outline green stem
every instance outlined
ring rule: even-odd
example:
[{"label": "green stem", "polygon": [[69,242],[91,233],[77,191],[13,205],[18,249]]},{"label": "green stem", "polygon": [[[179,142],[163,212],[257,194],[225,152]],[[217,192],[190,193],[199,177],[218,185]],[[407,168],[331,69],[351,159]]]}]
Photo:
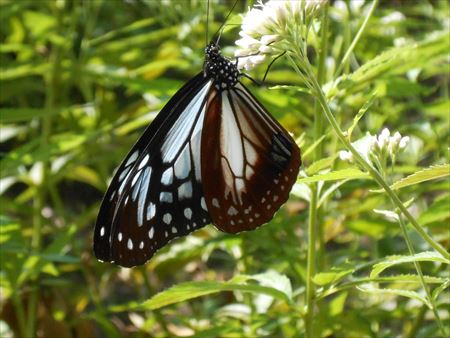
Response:
[{"label": "green stem", "polygon": [[[160,326],[165,336],[171,336],[171,333],[169,329],[168,330],[168,325],[164,317],[164,316],[159,309],[156,309],[152,311],[152,313]],[[150,295],[154,295],[156,292],[149,280],[145,268],[141,268],[140,270],[144,280],[144,282]]]},{"label": "green stem", "polygon": [[[318,200],[319,188],[318,183],[311,185],[311,197],[309,209],[308,236],[309,241],[308,244],[307,270],[306,295],[307,312],[305,318],[306,337],[314,337],[314,327],[313,323],[315,303],[315,287],[312,280],[316,272],[316,266],[317,262],[316,255],[317,234],[320,224],[318,224],[319,212]],[[322,17],[321,42],[319,56],[318,72],[317,76],[319,83],[323,83],[325,79],[325,64],[327,53],[328,17],[328,6],[325,6]],[[317,140],[323,135],[323,117],[321,113],[320,105],[317,101],[315,107],[314,132],[314,139]],[[315,147],[314,154],[314,160],[317,161],[323,156],[323,142],[321,142]],[[322,257],[321,253],[324,246],[322,239],[320,242],[318,257]],[[323,232],[319,231],[320,235]]]},{"label": "green stem", "polygon": [[[449,337],[446,333],[445,329],[441,320],[434,301],[429,288],[425,281],[421,267],[419,262],[415,261],[414,265],[419,277],[422,286],[425,292],[437,322],[443,336],[444,337]],[[408,248],[410,255],[414,255],[415,251],[408,234],[406,226],[403,221],[401,213],[398,213],[399,221],[400,226]]]},{"label": "green stem", "polygon": [[15,290],[12,296],[12,301],[14,305],[18,323],[19,332],[20,336],[26,336],[27,329],[25,321],[25,311],[24,306],[17,290]]},{"label": "green stem", "polygon": [[308,234],[308,242],[307,265],[306,292],[306,298],[307,312],[305,318],[306,337],[314,337],[313,324],[315,301],[315,287],[312,280],[314,276],[315,272],[316,259],[315,255],[316,247],[316,233],[317,225],[316,227],[317,213],[317,185],[314,184],[311,188],[311,197],[309,211]]},{"label": "green stem", "polygon": [[414,338],[418,336],[418,332],[421,328],[423,324],[428,307],[424,304],[420,309],[418,314],[416,317],[412,326],[409,330],[404,336],[406,337],[404,338]]},{"label": "green stem", "polygon": [[355,37],[346,52],[344,56],[340,62],[340,64],[337,70],[336,70],[334,78],[337,78],[342,71],[344,67],[348,62],[348,60],[350,57],[356,45],[359,41],[368,23],[368,22],[374,11],[377,6],[379,0],[373,0],[372,5],[363,23],[355,36]]},{"label": "green stem", "polygon": [[426,242],[444,257],[450,260],[450,254],[438,243],[432,239],[409,212],[395,192],[390,187],[377,170],[361,156],[344,134],[333,115],[326,99],[325,94],[314,76],[310,76],[309,79],[314,88],[316,96],[321,104],[325,115],[332,128],[341,142],[344,144],[345,148],[351,152],[356,162],[367,171],[378,184],[383,188],[395,205],[408,220],[414,228]]},{"label": "green stem", "polygon": [[[39,254],[42,247],[42,232],[43,220],[41,214],[42,210],[45,205],[48,191],[49,173],[49,163],[45,160],[42,164],[42,179],[36,187],[37,190],[34,202],[33,221],[33,229],[31,247],[34,254]],[[56,105],[56,94],[60,85],[59,80],[61,72],[61,47],[55,46],[54,51],[51,56],[52,70],[46,79],[46,100],[45,107],[52,110]],[[37,315],[40,291],[39,275],[32,277],[31,284],[31,292],[28,305],[27,333],[26,337],[31,338],[36,336],[37,328]],[[48,145],[52,127],[51,116],[46,116],[42,119],[41,126],[41,132],[40,145],[43,149]],[[57,10],[56,16],[58,20],[58,27],[62,30],[62,10]]]}]

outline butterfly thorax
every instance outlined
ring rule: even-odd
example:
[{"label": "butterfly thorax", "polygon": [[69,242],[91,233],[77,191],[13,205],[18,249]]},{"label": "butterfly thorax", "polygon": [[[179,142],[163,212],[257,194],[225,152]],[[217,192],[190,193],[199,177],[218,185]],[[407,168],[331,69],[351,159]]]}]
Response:
[{"label": "butterfly thorax", "polygon": [[213,78],[216,88],[222,90],[234,87],[238,82],[239,71],[234,63],[221,55],[220,49],[216,44],[212,42],[206,47],[205,52],[204,76]]}]

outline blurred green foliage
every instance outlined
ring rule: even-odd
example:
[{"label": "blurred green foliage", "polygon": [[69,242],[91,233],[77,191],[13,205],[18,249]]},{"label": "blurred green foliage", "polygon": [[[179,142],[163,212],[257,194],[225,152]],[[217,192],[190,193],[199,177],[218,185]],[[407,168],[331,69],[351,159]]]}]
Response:
[{"label": "blurred green foliage", "polygon": [[[271,223],[249,233],[232,236],[207,227],[167,246],[142,268],[126,269],[98,262],[92,254],[92,230],[103,193],[114,170],[146,126],[182,84],[202,69],[206,30],[206,1],[96,0],[0,0],[0,117],[1,129],[0,234],[1,256],[0,283],[0,336],[5,337],[140,337],[151,336],[246,337],[264,336],[291,337],[304,336],[308,206],[311,182],[321,181],[317,258],[315,327],[318,336],[328,337],[433,337],[441,334],[412,263],[420,262],[443,324],[449,329],[449,262],[433,251],[409,228],[416,255],[409,255],[399,224],[386,213],[373,211],[393,209],[389,201],[361,169],[340,160],[337,154],[343,148],[328,128],[320,140],[313,139],[314,101],[283,58],[274,64],[264,87],[248,86],[281,123],[297,137],[303,153],[303,171],[290,199]],[[383,126],[411,137],[410,144],[398,159],[387,179],[392,183],[414,174],[393,186],[431,236],[448,248],[449,244],[449,29],[449,4],[445,1],[382,1],[329,96],[333,112],[344,130],[351,126],[356,113],[369,101],[373,100],[352,127],[352,140],[380,132]],[[330,3],[325,88],[330,88],[338,65],[359,28],[370,3],[337,1]],[[219,27],[235,1],[212,0],[208,30],[210,38]],[[227,26],[221,41],[224,53],[231,57],[239,26]],[[239,1],[229,21],[236,23],[253,1]],[[324,158],[314,163],[311,150],[319,144],[324,148]],[[255,79],[262,79],[266,66],[250,72]]]}]

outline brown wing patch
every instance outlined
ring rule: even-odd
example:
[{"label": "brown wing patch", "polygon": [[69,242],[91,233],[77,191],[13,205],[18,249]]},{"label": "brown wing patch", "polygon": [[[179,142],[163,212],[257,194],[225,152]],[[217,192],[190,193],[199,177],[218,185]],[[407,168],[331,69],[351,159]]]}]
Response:
[{"label": "brown wing patch", "polygon": [[228,90],[212,93],[207,104],[207,114],[204,121],[201,160],[203,190],[209,213],[213,222],[220,230],[231,233],[254,229],[272,219],[274,214],[287,199],[298,174],[300,163],[300,150],[285,129],[275,120],[267,112],[242,85],[238,85],[235,90]]}]

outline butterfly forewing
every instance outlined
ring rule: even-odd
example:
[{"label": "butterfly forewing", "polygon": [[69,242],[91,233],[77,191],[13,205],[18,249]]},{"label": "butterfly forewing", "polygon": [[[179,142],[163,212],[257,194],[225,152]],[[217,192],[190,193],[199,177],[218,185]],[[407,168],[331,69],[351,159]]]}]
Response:
[{"label": "butterfly forewing", "polygon": [[286,200],[298,174],[300,163],[300,152],[294,141],[282,126],[270,116],[242,84],[238,84],[233,89],[217,91],[209,99],[208,114],[205,119],[202,138],[202,176],[203,188],[208,209],[214,224],[221,230],[232,233],[254,229],[272,219],[273,215]]},{"label": "butterfly forewing", "polygon": [[206,99],[211,83],[200,74],[189,82],[173,97],[147,129],[120,166],[112,181],[101,206],[94,235],[94,252],[101,261],[112,261],[123,266],[132,266],[142,264],[146,261],[160,248],[172,239],[189,233],[210,222],[203,196],[200,169],[200,147],[201,133],[206,106]]}]

